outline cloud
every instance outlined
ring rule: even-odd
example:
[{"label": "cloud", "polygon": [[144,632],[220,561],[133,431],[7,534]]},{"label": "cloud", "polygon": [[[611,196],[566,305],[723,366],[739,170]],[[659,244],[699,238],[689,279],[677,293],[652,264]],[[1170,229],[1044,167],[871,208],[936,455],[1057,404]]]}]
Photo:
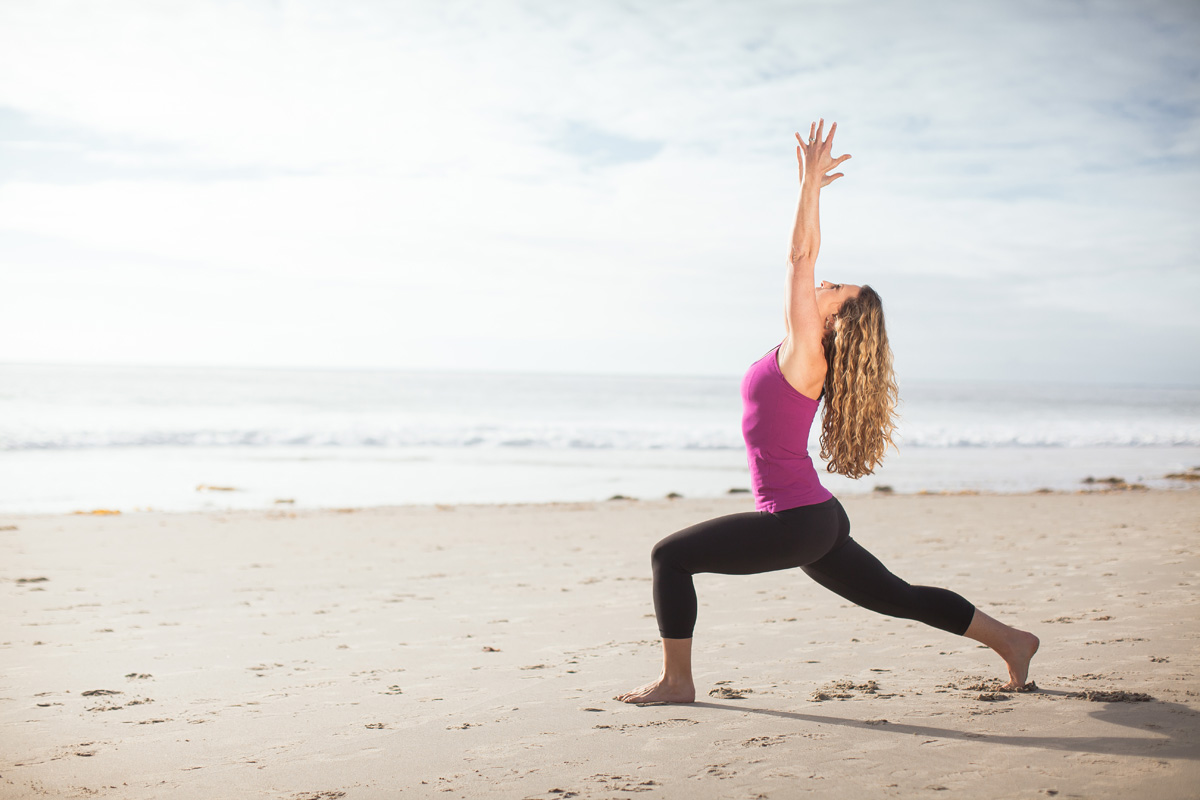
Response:
[{"label": "cloud", "polygon": [[[961,324],[1043,326],[1047,363],[1069,363],[1086,335],[1073,313],[1137,336],[1147,319],[1191,341],[1200,158],[1200,60],[1192,53],[1199,15],[1189,4],[757,3],[406,3],[196,3],[183,6],[22,2],[0,9],[0,213],[0,258],[14,270],[38,270],[8,302],[45,310],[20,324],[44,331],[37,346],[0,346],[0,358],[69,360],[76,351],[52,296],[87,263],[107,277],[85,285],[113,303],[134,288],[142,301],[124,312],[161,327],[160,343],[115,338],[107,350],[131,360],[251,361],[233,335],[190,336],[213,304],[238,308],[240,339],[270,331],[252,357],[266,363],[452,365],[530,368],[573,353],[577,369],[661,370],[707,372],[734,372],[780,334],[780,267],[798,178],[789,136],[817,113],[840,122],[835,149],[855,155],[823,201],[821,273],[893,287],[900,341],[926,341],[924,305],[992,298]],[[323,301],[334,346],[316,342],[305,325]],[[1001,359],[1005,343],[984,338],[966,356]],[[97,330],[105,320],[81,301],[70,312]],[[915,359],[914,368],[937,377],[945,359]],[[277,309],[270,319],[252,320],[256,299]],[[150,309],[181,302],[188,308],[173,317]],[[191,302],[185,286],[198,280],[207,288]],[[8,321],[0,338],[12,343],[17,323]],[[938,294],[976,287],[958,299]]]},{"label": "cloud", "polygon": [[597,166],[610,166],[650,160],[662,151],[665,143],[661,141],[641,140],[609,132],[586,123],[569,121],[564,132],[551,143],[554,148],[578,158],[588,165]]}]

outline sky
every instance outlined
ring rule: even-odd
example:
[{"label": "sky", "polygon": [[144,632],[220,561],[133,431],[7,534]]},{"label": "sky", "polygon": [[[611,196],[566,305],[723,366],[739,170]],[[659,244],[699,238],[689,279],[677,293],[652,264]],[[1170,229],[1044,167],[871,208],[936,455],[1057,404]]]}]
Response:
[{"label": "sky", "polygon": [[456,2],[74,2],[0,1],[0,363],[209,365],[736,375],[782,338],[785,259],[799,183],[793,135],[818,117],[839,122],[833,153],[853,155],[822,194],[818,279],[873,285],[883,297],[899,378],[1200,385],[1200,5],[1193,2],[982,2]]}]

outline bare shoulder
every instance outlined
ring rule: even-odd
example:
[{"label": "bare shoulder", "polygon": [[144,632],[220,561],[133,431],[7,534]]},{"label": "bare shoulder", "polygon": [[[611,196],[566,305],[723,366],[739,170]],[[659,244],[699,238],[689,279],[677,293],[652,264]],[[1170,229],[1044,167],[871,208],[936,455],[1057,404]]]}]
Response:
[{"label": "bare shoulder", "polygon": [[821,341],[807,337],[797,337],[789,336],[781,345],[778,352],[778,362],[782,375],[789,384],[800,393],[812,399],[819,398],[824,383],[827,366]]}]

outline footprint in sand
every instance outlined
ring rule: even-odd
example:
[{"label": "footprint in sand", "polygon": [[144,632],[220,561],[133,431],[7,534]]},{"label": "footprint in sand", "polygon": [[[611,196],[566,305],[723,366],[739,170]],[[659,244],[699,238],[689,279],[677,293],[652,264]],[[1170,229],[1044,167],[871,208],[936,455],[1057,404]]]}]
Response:
[{"label": "footprint in sand", "polygon": [[122,705],[104,705],[88,708],[87,710],[93,712],[104,712],[120,710],[128,707],[152,703],[155,702],[152,698],[133,699]]},{"label": "footprint in sand", "polygon": [[872,695],[885,699],[897,696],[893,694],[880,694],[877,682],[873,680],[869,680],[863,683],[856,683],[850,680],[841,680],[827,685],[816,691],[809,697],[812,702],[820,702],[833,699],[851,699],[856,697],[856,692]]},{"label": "footprint in sand", "polygon": [[784,743],[788,737],[781,735],[775,735],[773,736],[764,736],[754,737],[741,743],[741,746],[746,748],[755,747],[768,747]]},{"label": "footprint in sand", "polygon": [[[961,689],[971,692],[981,692],[987,694],[1002,693],[1006,694],[1021,693],[1030,693],[1039,691],[1037,685],[1034,681],[1028,681],[1022,688],[1011,688],[1002,684],[999,678],[989,678],[965,685]],[[947,685],[951,688],[958,688],[951,684]],[[989,699],[982,696],[978,699]]]},{"label": "footprint in sand", "polygon": [[1094,702],[1150,702],[1156,699],[1146,693],[1128,692],[1121,690],[1086,690],[1079,692],[1073,692],[1066,696],[1076,699],[1084,699]]},{"label": "footprint in sand", "polygon": [[1112,678],[1111,674],[1099,673],[1085,673],[1083,674],[1068,676],[1057,676],[1061,680],[1067,680],[1071,681],[1082,680],[1088,681],[1097,680],[1106,680]]},{"label": "footprint in sand", "polygon": [[648,779],[639,781],[633,777],[617,775],[596,774],[590,777],[590,781],[601,783],[605,791],[614,792],[635,793],[652,791],[659,785],[656,781]]},{"label": "footprint in sand", "polygon": [[273,669],[283,667],[284,665],[278,662],[271,664],[261,664],[245,668],[248,670],[255,672],[257,677],[264,677],[267,672]]},{"label": "footprint in sand", "polygon": [[695,720],[683,718],[675,718],[666,720],[658,720],[642,723],[628,723],[617,725],[598,724],[592,727],[595,729],[613,729],[623,732],[630,730],[645,728],[678,727],[696,725],[700,723]]}]

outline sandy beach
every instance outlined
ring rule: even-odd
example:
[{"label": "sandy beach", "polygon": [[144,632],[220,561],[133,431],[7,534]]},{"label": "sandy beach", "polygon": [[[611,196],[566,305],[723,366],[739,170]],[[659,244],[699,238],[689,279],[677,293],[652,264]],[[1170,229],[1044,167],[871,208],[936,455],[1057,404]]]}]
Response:
[{"label": "sandy beach", "polygon": [[987,496],[874,495],[844,498],[855,537],[905,580],[953,588],[996,617],[1036,632],[1044,642],[1030,674],[1040,690],[1019,696],[990,691],[1004,665],[973,641],[853,607],[794,570],[746,577],[699,575],[700,614],[695,653],[699,702],[689,706],[626,706],[610,698],[657,675],[659,654],[650,593],[649,549],[660,536],[712,516],[753,509],[748,497],[537,505],[429,507],[169,514],[11,516],[0,518],[0,797],[365,799],[402,796],[518,798],[1065,797],[1195,798],[1200,781],[1200,626],[1196,614],[1200,491]]}]

